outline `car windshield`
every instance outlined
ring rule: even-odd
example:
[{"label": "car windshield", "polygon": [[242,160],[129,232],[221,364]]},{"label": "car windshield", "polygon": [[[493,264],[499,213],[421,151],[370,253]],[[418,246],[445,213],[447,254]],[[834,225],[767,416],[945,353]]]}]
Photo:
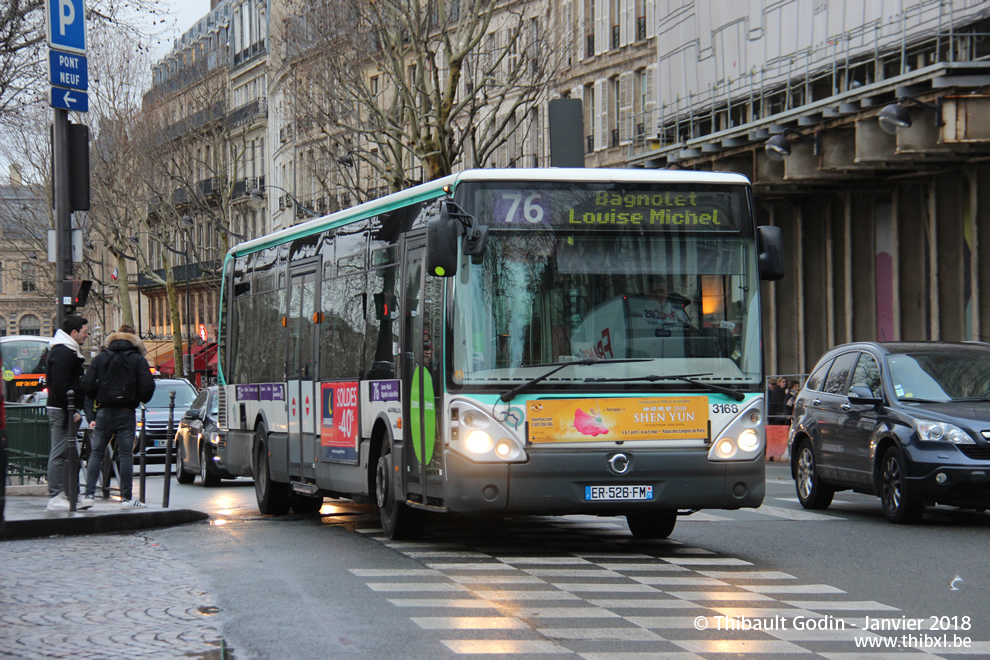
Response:
[{"label": "car windshield", "polygon": [[990,350],[961,347],[955,350],[890,354],[886,358],[894,390],[898,399],[906,401],[917,399],[936,401],[944,401],[990,397]]},{"label": "car windshield", "polygon": [[175,390],[176,394],[175,399],[175,410],[180,411],[184,411],[188,409],[197,395],[195,388],[190,383],[171,381],[157,381],[153,398],[146,404],[146,408],[167,409],[170,403],[169,392]]}]

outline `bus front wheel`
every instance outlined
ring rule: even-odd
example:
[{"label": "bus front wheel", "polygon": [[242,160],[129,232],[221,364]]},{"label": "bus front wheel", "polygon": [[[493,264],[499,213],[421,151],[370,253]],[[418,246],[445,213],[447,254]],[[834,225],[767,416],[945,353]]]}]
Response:
[{"label": "bus front wheel", "polygon": [[422,511],[410,508],[403,502],[398,501],[395,497],[393,478],[392,454],[387,447],[388,452],[379,458],[376,474],[376,501],[379,509],[382,528],[387,538],[397,540],[418,538],[422,534],[425,524],[425,518]]},{"label": "bus front wheel", "polygon": [[[279,483],[272,481],[269,465],[269,455],[267,445],[260,437],[256,443],[254,472],[256,496],[260,513],[267,515],[273,515],[277,516],[284,515],[288,512],[290,505],[290,496],[288,484]],[[262,436],[265,430],[259,426],[257,433]]]},{"label": "bus front wheel", "polygon": [[675,526],[677,519],[676,512],[665,512],[628,514],[626,518],[628,527],[633,536],[639,539],[665,539],[669,537]]}]

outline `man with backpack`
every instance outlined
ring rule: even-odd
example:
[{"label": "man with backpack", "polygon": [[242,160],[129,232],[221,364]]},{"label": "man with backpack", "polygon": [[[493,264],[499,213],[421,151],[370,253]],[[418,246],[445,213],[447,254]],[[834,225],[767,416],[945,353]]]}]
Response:
[{"label": "man with backpack", "polygon": [[77,508],[86,510],[93,506],[96,484],[110,439],[116,436],[120,468],[121,507],[142,507],[146,505],[132,496],[133,468],[133,446],[136,428],[135,410],[139,404],[149,402],[156,388],[145,356],[147,350],[130,325],[122,325],[119,330],[108,337],[107,348],[95,358],[83,377],[80,387],[86,395],[96,402],[96,415],[92,446],[87,467],[85,496]]}]

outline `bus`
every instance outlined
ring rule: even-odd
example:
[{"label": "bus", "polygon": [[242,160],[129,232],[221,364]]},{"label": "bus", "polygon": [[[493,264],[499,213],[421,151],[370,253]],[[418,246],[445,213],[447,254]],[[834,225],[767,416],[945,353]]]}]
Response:
[{"label": "bus", "polygon": [[[384,532],[389,538],[414,538],[422,532],[427,513],[586,515],[624,516],[634,537],[666,538],[680,516],[701,509],[759,507],[765,494],[765,415],[759,281],[784,275],[780,229],[756,224],[750,183],[742,175],[635,169],[558,169],[467,170],[237,245],[224,259],[220,326],[218,459],[231,474],[253,477],[261,513],[316,512],[326,497],[376,502]],[[664,300],[652,289],[669,288]]]},{"label": "bus", "polygon": [[49,339],[38,336],[26,335],[0,336],[0,351],[3,363],[4,398],[9,403],[17,403],[25,396],[45,388],[45,377]]}]

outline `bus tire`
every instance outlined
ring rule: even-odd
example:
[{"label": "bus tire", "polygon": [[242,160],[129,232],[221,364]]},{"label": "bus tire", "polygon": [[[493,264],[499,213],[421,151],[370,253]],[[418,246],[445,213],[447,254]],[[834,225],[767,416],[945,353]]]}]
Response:
[{"label": "bus tire", "polygon": [[323,496],[309,496],[293,492],[290,499],[291,505],[291,509],[298,514],[310,514],[318,512],[322,507],[324,500]]},{"label": "bus tire", "polygon": [[288,484],[273,482],[269,467],[269,455],[265,439],[264,427],[259,427],[256,433],[254,477],[255,489],[259,510],[262,514],[278,516],[284,515],[289,511],[290,505],[289,488]]},{"label": "bus tire", "polygon": [[178,443],[175,468],[177,482],[180,484],[192,484],[195,478],[195,475],[184,470],[183,463],[184,465],[182,444]]},{"label": "bus tire", "polygon": [[410,508],[405,503],[396,500],[393,481],[393,473],[391,448],[386,444],[386,453],[379,458],[376,474],[376,500],[379,510],[382,527],[386,537],[395,540],[417,539],[422,533],[425,525],[425,516],[422,511]]},{"label": "bus tire", "polygon": [[675,526],[677,519],[677,513],[669,510],[660,512],[640,513],[626,515],[628,527],[632,535],[638,539],[665,539],[669,537]]}]

